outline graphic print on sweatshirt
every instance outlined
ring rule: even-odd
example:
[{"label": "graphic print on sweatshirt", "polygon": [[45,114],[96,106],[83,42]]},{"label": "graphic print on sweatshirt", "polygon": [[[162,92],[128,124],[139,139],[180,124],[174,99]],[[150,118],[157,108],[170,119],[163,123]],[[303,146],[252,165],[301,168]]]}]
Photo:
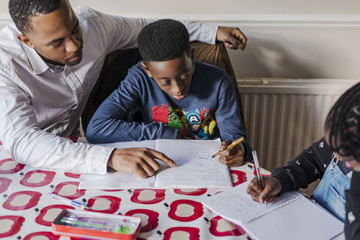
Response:
[{"label": "graphic print on sweatshirt", "polygon": [[174,109],[171,105],[167,104],[161,104],[163,105],[153,106],[152,109],[152,120],[156,122],[161,122],[168,125],[170,127],[178,130],[179,135],[184,138],[197,139],[212,139],[216,122],[214,115],[213,110],[204,108],[197,108],[193,110],[183,110],[178,108]]}]

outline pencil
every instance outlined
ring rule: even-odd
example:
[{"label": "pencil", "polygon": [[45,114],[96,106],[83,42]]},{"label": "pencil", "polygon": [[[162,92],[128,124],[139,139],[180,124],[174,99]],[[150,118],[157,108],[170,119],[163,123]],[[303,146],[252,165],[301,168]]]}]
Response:
[{"label": "pencil", "polygon": [[[245,140],[244,137],[242,137],[233,142],[229,145],[228,145],[226,149],[230,150],[232,148],[236,145],[240,143]],[[215,153],[213,156],[212,154],[212,158],[213,158],[219,155],[220,152]]]}]

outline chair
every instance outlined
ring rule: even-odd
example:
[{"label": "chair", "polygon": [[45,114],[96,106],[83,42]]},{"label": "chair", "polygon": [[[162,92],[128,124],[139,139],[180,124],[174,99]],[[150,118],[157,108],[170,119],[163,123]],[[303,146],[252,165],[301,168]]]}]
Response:
[{"label": "chair", "polygon": [[[82,126],[85,131],[90,120],[93,115],[102,102],[117,88],[122,80],[126,77],[128,69],[142,59],[137,48],[134,49],[119,50],[109,54],[106,58],[101,72],[99,78],[90,95],[87,104],[81,117]],[[233,69],[226,49],[223,43],[218,43],[214,45],[198,42],[192,42],[191,45],[195,50],[194,54],[195,59],[217,66],[223,69],[231,76],[233,85],[237,96],[238,105],[240,106],[240,98]],[[139,114],[135,118],[139,119]]]}]

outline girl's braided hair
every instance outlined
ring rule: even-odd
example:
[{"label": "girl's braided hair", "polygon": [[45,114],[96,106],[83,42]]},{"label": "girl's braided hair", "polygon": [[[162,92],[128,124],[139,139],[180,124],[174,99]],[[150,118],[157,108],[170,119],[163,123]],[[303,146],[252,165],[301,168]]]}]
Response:
[{"label": "girl's braided hair", "polygon": [[340,155],[344,157],[353,157],[356,161],[360,162],[360,83],[359,83],[347,90],[338,100],[331,109],[326,119],[325,124],[325,130],[329,132],[329,137],[328,141],[331,148]]}]

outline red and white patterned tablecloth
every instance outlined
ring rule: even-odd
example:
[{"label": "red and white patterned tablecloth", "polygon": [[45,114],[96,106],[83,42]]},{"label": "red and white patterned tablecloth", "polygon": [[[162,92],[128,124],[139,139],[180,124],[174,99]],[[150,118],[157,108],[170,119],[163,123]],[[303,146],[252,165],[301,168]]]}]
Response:
[{"label": "red and white patterned tablecloth", "polygon": [[[16,240],[53,240],[70,238],[57,236],[52,233],[51,223],[62,209],[73,209],[72,206],[48,196],[47,192],[53,192],[70,199],[87,203],[91,211],[137,216],[142,219],[142,227],[136,239],[187,239],[191,240],[200,239],[221,239],[225,240],[236,239],[252,239],[241,228],[212,213],[201,205],[201,200],[217,193],[220,189],[174,189],[118,190],[114,191],[104,190],[78,190],[79,175],[66,172],[36,169],[16,163],[2,147],[0,141],[0,238]],[[252,164],[246,164],[241,167],[231,168],[231,174],[235,186],[254,177],[254,169]]]}]

